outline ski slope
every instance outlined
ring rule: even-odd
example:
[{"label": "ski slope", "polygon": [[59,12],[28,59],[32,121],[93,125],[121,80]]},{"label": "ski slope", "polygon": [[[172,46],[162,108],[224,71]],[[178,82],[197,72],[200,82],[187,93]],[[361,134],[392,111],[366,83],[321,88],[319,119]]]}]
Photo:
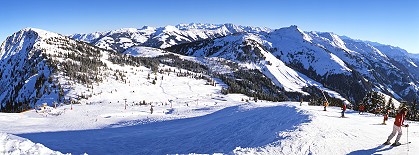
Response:
[{"label": "ski slope", "polygon": [[[340,109],[335,107],[333,108],[329,107],[327,113],[321,109],[324,107],[314,106],[303,106],[298,108],[308,112],[311,119],[310,123],[306,123],[299,126],[297,130],[291,131],[283,131],[277,136],[284,137],[284,139],[259,148],[244,148],[236,149],[234,152],[238,154],[253,154],[257,153],[268,154],[349,154],[353,155],[376,154],[417,154],[419,150],[418,145],[413,146],[419,142],[418,122],[405,121],[410,124],[409,131],[409,140],[413,144],[396,147],[382,145],[385,141],[392,130],[394,118],[390,118],[387,122],[387,125],[381,125],[383,117],[372,114],[364,114],[360,115],[355,111],[350,110],[344,115],[348,118],[340,118]],[[407,142],[407,137],[406,128],[403,129],[404,134],[399,142],[403,143]],[[391,140],[394,142],[395,138]],[[409,146],[409,152],[407,150]]]},{"label": "ski slope", "polygon": [[[229,95],[224,98],[229,104],[215,111],[212,106],[202,107],[183,107],[182,113],[185,118],[171,117],[174,113],[168,113],[157,115],[149,114],[150,118],[143,118],[136,120],[131,119],[95,129],[79,130],[75,126],[73,129],[57,131],[46,131],[53,126],[45,126],[42,132],[33,132],[30,125],[23,124],[24,121],[17,120],[14,124],[7,124],[2,121],[0,125],[9,127],[22,126],[19,130],[9,130],[2,128],[0,132],[8,132],[30,140],[36,143],[40,143],[51,149],[65,153],[80,154],[84,153],[93,154],[171,154],[178,153],[182,154],[199,153],[211,154],[215,153],[230,154],[350,154],[354,155],[361,154],[419,154],[419,148],[419,123],[406,121],[409,125],[409,140],[412,144],[395,147],[381,145],[390,133],[392,129],[393,118],[388,119],[387,125],[381,125],[382,117],[371,114],[364,114],[360,115],[355,111],[348,110],[346,114],[347,118],[340,118],[340,108],[329,107],[327,111],[323,111],[323,107],[317,106],[309,106],[305,103],[301,106],[295,102],[272,103],[268,102],[240,102],[241,95]],[[22,114],[1,114],[1,119],[9,119],[15,115],[31,116],[34,112],[30,111]],[[407,129],[403,128],[404,134],[401,139],[402,144],[407,142]],[[37,118],[41,121],[54,121],[53,116]],[[119,115],[129,117],[132,113],[126,112]],[[67,113],[56,117],[66,117]],[[195,112],[200,112],[198,116]]]}]

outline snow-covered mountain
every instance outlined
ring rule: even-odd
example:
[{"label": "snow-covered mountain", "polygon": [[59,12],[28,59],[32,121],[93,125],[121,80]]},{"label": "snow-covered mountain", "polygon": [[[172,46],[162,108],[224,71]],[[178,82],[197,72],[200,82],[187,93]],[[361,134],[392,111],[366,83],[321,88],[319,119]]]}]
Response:
[{"label": "snow-covered mountain", "polygon": [[[353,69],[365,79],[372,84],[372,89],[386,93],[398,98],[403,98],[409,100],[415,98],[417,90],[413,85],[417,85],[417,79],[411,75],[417,73],[417,68],[414,70],[406,70],[404,66],[399,63],[407,64],[407,61],[399,59],[401,61],[394,61],[394,56],[389,54],[381,49],[377,48],[366,42],[364,42],[347,38],[341,39],[336,35],[332,33],[319,33],[311,32],[312,37],[314,42],[326,48],[330,52],[336,55],[344,61],[349,67]],[[399,53],[397,50],[393,53]],[[409,91],[413,89],[413,92]]]},{"label": "snow-covered mountain", "polygon": [[[155,86],[159,79],[163,80],[164,76],[176,76],[171,80],[179,80],[175,77],[189,77],[189,83],[196,81],[206,81],[212,85],[216,85],[215,79],[208,75],[209,71],[215,72],[222,69],[227,73],[238,74],[232,72],[241,68],[233,63],[229,64],[223,60],[199,59],[177,55],[163,50],[150,47],[131,47],[123,55],[113,50],[106,50],[59,34],[32,28],[27,28],[15,33],[4,42],[1,47],[0,71],[2,87],[0,91],[1,110],[8,112],[18,112],[37,107],[45,103],[51,106],[58,104],[101,102],[96,100],[101,98],[104,87],[120,85],[110,93],[120,88],[126,91],[131,90],[123,95],[111,95],[113,100],[118,101],[122,98],[134,100],[139,104],[146,104],[139,98],[126,95],[135,92],[140,92],[140,96],[144,96],[141,90],[148,87],[153,87],[143,90],[166,89],[163,85]],[[236,89],[244,90],[244,87],[253,87],[246,89],[248,94],[252,93],[262,95],[263,91],[276,99],[279,93],[284,94],[263,75],[253,70],[240,70],[240,75],[254,76],[258,79],[262,79],[263,83],[256,80],[250,80],[243,85],[237,85]],[[162,93],[168,94],[167,90],[146,96],[154,96],[151,102],[165,102],[174,96],[162,97]],[[218,75],[226,80],[234,81],[232,77]],[[201,88],[212,89],[205,86]],[[133,83],[138,87],[132,87]]]},{"label": "snow-covered mountain", "polygon": [[[147,57],[142,58],[132,53],[125,55],[112,51],[102,49],[84,42],[77,41],[62,35],[38,29],[28,28],[15,33],[6,40],[1,46],[0,73],[1,78],[0,82],[3,86],[0,90],[1,111],[18,112],[37,107],[45,103],[50,106],[62,104],[96,102],[95,98],[101,98],[103,94],[103,89],[97,89],[104,87],[111,92],[119,89],[129,90],[133,91],[124,95],[109,95],[115,100],[122,98],[133,98],[125,96],[137,92],[142,92],[138,87],[130,86],[136,83],[142,88],[146,88],[156,84],[156,81],[164,76],[166,73],[178,71],[184,73],[177,73],[178,77],[196,77],[189,80],[192,81],[202,81],[204,77],[202,73],[208,69],[201,69],[200,64],[192,61],[184,60],[173,54],[165,56],[168,53],[158,49],[156,51],[159,58]],[[156,99],[166,101],[160,92],[149,96],[155,96]],[[195,67],[186,73],[185,68],[192,66]],[[136,98],[137,104],[141,101],[140,98]],[[166,66],[160,66],[160,61],[164,64]],[[148,89],[162,89],[158,87]],[[112,88],[118,84],[118,88]],[[179,61],[181,65],[175,63]],[[154,78],[150,77],[152,73]]]},{"label": "snow-covered mountain", "polygon": [[96,46],[106,49],[112,49],[121,52],[132,46],[146,46],[160,48],[165,48],[174,45],[207,39],[212,39],[237,33],[247,32],[258,33],[267,33],[271,31],[269,28],[264,28],[245,26],[241,26],[230,24],[200,24],[192,23],[190,24],[181,24],[174,26],[169,25],[164,27],[157,28],[146,26],[140,29],[132,28],[127,28],[105,32],[98,32],[87,34],[74,34],[70,36],[71,38],[90,43]]},{"label": "snow-covered mountain", "polygon": [[165,49],[181,54],[196,57],[214,57],[228,59],[237,62],[250,69],[255,68],[261,71],[265,75],[271,79],[275,85],[279,86],[290,92],[298,92],[304,94],[309,94],[303,91],[304,87],[316,86],[323,88],[321,84],[301,73],[289,67],[282,61],[274,56],[264,45],[270,43],[263,39],[265,37],[257,34],[249,33],[242,33],[240,34],[232,35],[211,40],[206,40],[183,44],[173,46]]},{"label": "snow-covered mountain", "polygon": [[[372,45],[368,42],[351,39],[347,37],[341,37],[335,34],[327,32],[305,32],[301,30],[296,26],[292,26],[272,31],[268,33],[255,33],[249,32],[212,39],[177,45],[167,48],[170,51],[182,54],[200,57],[220,57],[242,63],[252,62],[258,64],[265,62],[281,61],[287,66],[311,79],[301,81],[301,76],[292,78],[280,77],[280,79],[285,79],[289,82],[298,85],[299,91],[302,88],[313,85],[325,85],[329,88],[338,92],[346,98],[355,101],[360,100],[366,92],[373,90],[380,91],[399,99],[412,100],[416,96],[418,81],[416,77],[419,68],[416,65],[415,60],[408,56],[406,51],[386,45],[376,44]],[[273,59],[267,60],[268,56],[263,53],[267,53],[274,56]],[[271,73],[264,72],[268,77]],[[289,75],[287,72],[281,72],[285,75]],[[317,81],[315,84],[307,81]]]},{"label": "snow-covered mountain", "polygon": [[361,62],[353,63],[352,67],[358,64],[364,64],[368,69],[366,73],[363,69],[358,69],[361,74],[367,77],[374,83],[381,83],[379,84],[375,84],[377,88],[386,93],[391,94],[397,98],[399,97],[408,100],[413,100],[417,98],[418,86],[418,77],[419,69],[417,65],[418,61],[412,57],[404,50],[393,46],[380,44],[367,41],[352,40],[348,39],[344,39],[345,43],[348,48],[356,53],[362,60]]},{"label": "snow-covered mountain", "polygon": [[405,50],[398,47],[393,47],[395,46],[381,44],[373,42],[365,41],[367,43],[373,46],[382,52],[389,57],[390,61],[394,62],[395,65],[400,68],[404,68],[408,70],[413,75],[415,79],[419,79],[419,71],[418,64],[419,66],[419,61],[418,57],[414,54],[409,53]]},{"label": "snow-covered mountain", "polygon": [[[47,40],[51,38],[59,37],[60,35],[42,30],[31,28],[26,28],[8,37],[6,41],[2,45],[0,49],[1,62],[0,60],[1,70],[0,74],[1,78],[0,81],[3,87],[1,88],[0,93],[1,109],[13,112],[16,111],[22,111],[22,109],[27,109],[34,106],[37,101],[42,97],[42,94],[48,94],[56,98],[60,98],[61,91],[56,91],[62,89],[53,83],[52,75],[54,70],[48,66],[52,63],[49,58],[48,60],[46,55],[58,52],[54,50],[45,50],[50,48],[49,44],[45,43],[52,40]],[[61,44],[58,41],[53,44]],[[53,86],[54,91],[50,91]]]},{"label": "snow-covered mountain", "polygon": [[[390,46],[366,41],[357,40],[327,32],[305,32],[296,26],[292,26],[274,30],[263,28],[225,24],[196,24],[192,23],[156,28],[145,26],[140,29],[128,28],[104,32],[97,32],[89,34],[77,34],[67,37],[58,34],[36,29],[25,29],[8,38],[2,45],[1,51],[2,61],[2,83],[13,83],[9,86],[1,89],[1,98],[4,102],[9,101],[27,103],[29,99],[29,105],[33,105],[46,92],[56,94],[45,98],[60,98],[65,101],[66,91],[60,88],[53,92],[53,88],[62,87],[65,82],[72,81],[87,83],[86,89],[93,83],[100,83],[106,75],[113,74],[115,70],[107,68],[109,63],[122,65],[138,63],[150,67],[147,63],[141,62],[140,57],[158,58],[160,62],[168,63],[163,57],[172,52],[190,57],[181,58],[205,66],[209,73],[219,72],[223,74],[218,76],[240,79],[241,74],[238,70],[252,70],[253,74],[246,71],[247,75],[256,74],[270,80],[272,84],[286,92],[297,93],[287,95],[293,100],[305,95],[321,97],[321,90],[326,92],[330,96],[352,102],[358,102],[365,96],[366,92],[373,90],[382,92],[398,99],[413,100],[418,92],[418,74],[417,59],[411,56],[404,50]],[[64,68],[72,71],[74,64],[79,65],[81,73],[53,72]],[[230,81],[230,87],[237,84],[242,85],[246,83]],[[281,92],[278,88],[271,87],[268,91]],[[258,90],[254,87],[254,91],[268,93],[265,88]],[[72,98],[78,98],[77,91],[74,91]],[[61,79],[61,74],[68,78]],[[13,79],[17,75],[22,78]],[[39,86],[45,83],[49,86]],[[270,84],[264,81],[265,86]],[[176,62],[171,65],[180,64]]]}]

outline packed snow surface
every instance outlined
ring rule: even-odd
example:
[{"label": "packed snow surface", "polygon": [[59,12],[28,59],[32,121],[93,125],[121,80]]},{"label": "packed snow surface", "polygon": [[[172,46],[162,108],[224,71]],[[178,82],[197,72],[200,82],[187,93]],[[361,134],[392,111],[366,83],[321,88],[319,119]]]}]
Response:
[{"label": "packed snow surface", "polygon": [[21,154],[42,154],[55,155],[59,155],[63,154],[57,151],[54,151],[48,148],[43,145],[38,143],[34,143],[27,139],[16,136],[10,134],[2,133],[0,131],[0,154],[14,154],[18,155]]},{"label": "packed snow surface", "polygon": [[[264,102],[241,102],[242,95],[227,95],[213,98],[213,102],[223,103],[222,108],[212,105],[193,105],[173,108],[167,111],[163,111],[167,106],[156,107],[160,112],[153,113],[143,112],[139,109],[119,110],[119,113],[111,113],[109,105],[81,105],[58,116],[42,116],[33,111],[17,114],[1,114],[2,121],[0,125],[7,128],[2,128],[0,132],[12,133],[44,145],[52,149],[65,153],[80,154],[84,153],[95,154],[170,154],[179,153],[183,154],[196,153],[210,154],[214,153],[233,154],[353,154],[419,154],[419,135],[418,131],[419,123],[406,121],[410,125],[408,134],[407,128],[403,128],[404,133],[401,139],[401,143],[407,143],[407,134],[411,143],[395,147],[382,145],[392,130],[393,118],[388,119],[387,125],[381,125],[383,116],[376,116],[372,114],[360,114],[356,111],[348,110],[344,118],[340,118],[340,109],[335,107],[329,107],[327,111],[323,111],[323,107],[317,106],[308,106],[306,102],[301,106],[296,102],[284,102],[280,103]],[[54,130],[56,125],[82,121],[86,121],[94,124],[114,117],[127,118],[112,124],[94,129],[85,129],[80,126],[70,126],[66,129]],[[43,132],[37,132],[30,129],[36,127]],[[2,137],[0,144],[6,143]],[[63,109],[69,107],[60,107],[56,109]],[[94,113],[95,109],[103,109]],[[183,114],[183,118],[176,117]],[[86,114],[86,110],[92,111]],[[135,116],[139,119],[131,119]]]}]

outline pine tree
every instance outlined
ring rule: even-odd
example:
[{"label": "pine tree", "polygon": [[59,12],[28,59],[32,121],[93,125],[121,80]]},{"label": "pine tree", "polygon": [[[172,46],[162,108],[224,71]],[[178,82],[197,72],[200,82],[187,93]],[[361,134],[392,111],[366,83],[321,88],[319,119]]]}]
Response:
[{"label": "pine tree", "polygon": [[380,112],[385,108],[385,100],[384,95],[383,95],[378,92],[372,91],[367,93],[363,100],[364,105],[366,105],[365,110],[371,112],[371,111],[376,114]]}]

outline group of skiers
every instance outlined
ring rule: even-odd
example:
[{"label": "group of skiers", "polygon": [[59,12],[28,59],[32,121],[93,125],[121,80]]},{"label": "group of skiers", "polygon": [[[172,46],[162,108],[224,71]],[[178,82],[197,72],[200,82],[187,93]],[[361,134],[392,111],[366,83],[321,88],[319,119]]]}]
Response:
[{"label": "group of skiers", "polygon": [[[395,118],[395,119],[392,132],[391,133],[388,137],[384,145],[390,145],[391,143],[392,138],[397,134],[397,136],[395,142],[391,145],[394,146],[398,146],[402,144],[399,141],[402,135],[402,128],[400,127],[409,127],[409,125],[408,124],[404,124],[404,121],[408,112],[408,109],[405,107],[403,107],[397,114]],[[383,115],[384,117],[383,122],[382,124],[386,125],[386,121],[388,120],[388,116],[390,112],[390,110],[386,110]],[[342,109],[341,116],[341,117],[345,117],[344,114],[346,110],[346,104],[342,104],[341,111]],[[359,108],[359,114],[361,114],[365,109],[364,105],[361,104]],[[324,101],[323,107],[324,105],[324,111],[326,111],[326,107],[329,105],[327,101]]]},{"label": "group of skiers", "polygon": [[[342,104],[341,110],[342,108],[341,117],[344,117],[344,114],[346,110],[346,104]],[[327,106],[330,104],[326,101],[325,100],[323,105],[324,107],[324,111],[327,111]]]}]

